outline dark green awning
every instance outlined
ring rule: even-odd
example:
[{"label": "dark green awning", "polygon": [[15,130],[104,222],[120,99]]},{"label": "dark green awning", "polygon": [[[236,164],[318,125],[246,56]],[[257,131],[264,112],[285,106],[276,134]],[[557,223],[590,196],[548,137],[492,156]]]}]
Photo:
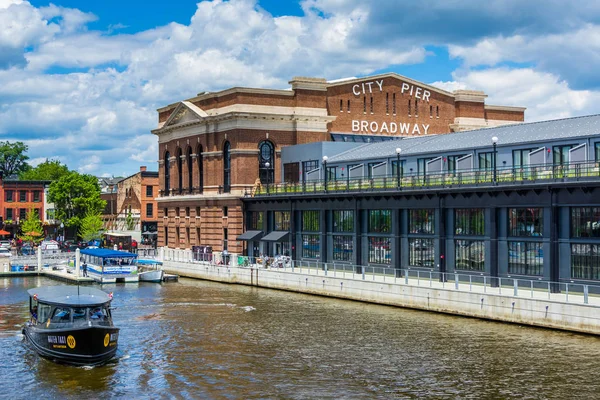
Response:
[{"label": "dark green awning", "polygon": [[259,230],[251,230],[244,232],[242,235],[238,236],[236,240],[241,241],[256,241],[260,240],[260,237],[262,237],[263,232]]},{"label": "dark green awning", "polygon": [[289,240],[289,232],[287,231],[273,231],[268,234],[262,238],[262,241],[275,242],[284,242]]}]

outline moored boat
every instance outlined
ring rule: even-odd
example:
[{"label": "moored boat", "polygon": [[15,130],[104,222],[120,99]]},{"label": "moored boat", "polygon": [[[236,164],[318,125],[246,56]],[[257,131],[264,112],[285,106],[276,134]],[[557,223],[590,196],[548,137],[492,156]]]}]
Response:
[{"label": "moored boat", "polygon": [[104,363],[116,355],[118,344],[119,329],[113,325],[112,315],[110,305],[113,296],[95,288],[74,286],[50,286],[36,288],[28,290],[29,298],[30,319],[23,328],[22,332],[37,353],[46,358],[60,362],[78,365],[96,365]]},{"label": "moored boat", "polygon": [[159,283],[163,281],[164,273],[162,269],[162,262],[155,260],[138,259],[137,261],[139,281],[152,282]]},{"label": "moored boat", "polygon": [[136,262],[137,258],[137,254],[123,251],[114,250],[103,248],[87,248],[81,250],[80,253],[87,267],[87,272],[89,276],[98,282],[103,283],[128,282],[138,282],[139,280]]}]

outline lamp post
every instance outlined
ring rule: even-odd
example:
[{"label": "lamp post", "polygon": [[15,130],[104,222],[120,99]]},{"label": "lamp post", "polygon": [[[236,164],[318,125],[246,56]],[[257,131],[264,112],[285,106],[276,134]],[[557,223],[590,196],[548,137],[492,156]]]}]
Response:
[{"label": "lamp post", "polygon": [[493,152],[493,184],[497,186],[497,147],[498,139],[495,135],[493,138],[492,136]]},{"label": "lamp post", "polygon": [[65,223],[61,222],[60,227],[62,231],[62,242],[66,241],[65,240],[64,233],[64,224]]},{"label": "lamp post", "polygon": [[267,195],[269,192],[269,188],[270,174],[269,172],[270,164],[271,163],[267,162],[263,165],[265,165],[266,171],[266,177]]},{"label": "lamp post", "polygon": [[323,164],[324,178],[324,191],[327,192],[327,162],[328,158],[325,154],[322,159]]},{"label": "lamp post", "polygon": [[400,188],[401,179],[400,178],[400,159],[401,147],[400,149],[399,147],[395,149],[397,157],[397,166],[396,170],[397,176],[397,187]]}]

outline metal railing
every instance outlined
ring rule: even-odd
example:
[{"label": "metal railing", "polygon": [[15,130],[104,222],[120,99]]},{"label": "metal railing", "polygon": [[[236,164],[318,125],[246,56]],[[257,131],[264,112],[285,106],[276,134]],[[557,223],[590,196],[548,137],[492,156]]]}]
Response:
[{"label": "metal railing", "polygon": [[380,176],[368,178],[355,178],[318,180],[290,183],[286,182],[266,185],[259,187],[254,196],[264,196],[317,193],[336,192],[355,192],[397,190],[406,189],[422,189],[448,187],[465,187],[499,185],[514,185],[539,182],[555,182],[589,180],[600,180],[600,162],[585,162],[559,165],[534,165],[519,167],[501,167],[497,168],[460,170],[424,174],[410,173],[402,173],[399,180],[396,175]]},{"label": "metal railing", "polygon": [[216,267],[239,268],[254,268],[276,270],[284,272],[344,279],[378,282],[392,284],[434,288],[512,297],[554,301],[568,303],[583,304],[600,307],[600,282],[596,284],[545,281],[537,279],[531,279],[511,277],[493,277],[482,274],[476,274],[457,271],[445,273],[412,268],[398,269],[387,267],[364,266],[341,263],[324,263],[313,261],[296,261],[281,257],[270,258],[262,257],[255,258],[246,256],[230,255],[229,263],[225,264],[222,259],[206,261],[196,260],[186,255],[184,251],[172,251],[170,256],[166,261],[186,262],[190,265],[203,265]]}]

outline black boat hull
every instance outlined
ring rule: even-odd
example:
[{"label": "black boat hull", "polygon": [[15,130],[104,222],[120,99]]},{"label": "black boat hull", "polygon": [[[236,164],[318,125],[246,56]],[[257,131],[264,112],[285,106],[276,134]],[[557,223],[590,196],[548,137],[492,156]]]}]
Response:
[{"label": "black boat hull", "polygon": [[111,326],[85,326],[76,328],[56,329],[46,329],[27,323],[23,329],[23,333],[31,345],[40,356],[59,362],[77,365],[97,365],[102,364],[114,357],[117,352],[119,328]]}]

